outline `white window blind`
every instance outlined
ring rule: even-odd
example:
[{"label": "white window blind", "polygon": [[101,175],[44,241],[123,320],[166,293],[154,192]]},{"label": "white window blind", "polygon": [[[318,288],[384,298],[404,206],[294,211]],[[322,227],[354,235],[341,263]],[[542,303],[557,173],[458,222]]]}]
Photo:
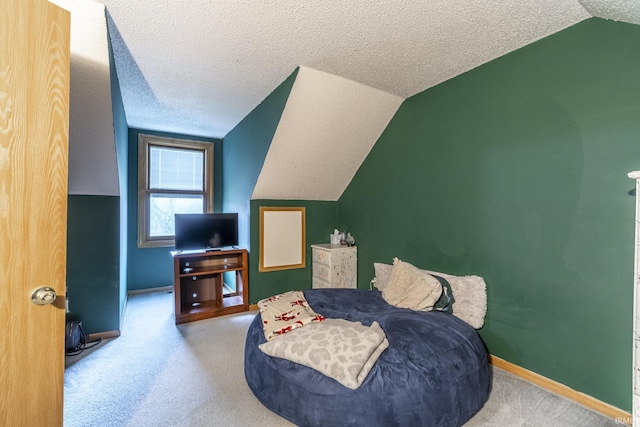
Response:
[{"label": "white window blind", "polygon": [[175,232],[174,224],[175,214],[181,214],[211,212],[213,208],[212,198],[213,176],[213,144],[206,142],[181,140],[144,135],[139,135],[139,189],[138,206],[139,210],[138,221],[138,246],[143,247],[166,246],[172,245]]},{"label": "white window blind", "polygon": [[158,146],[150,146],[149,170],[150,174],[149,179],[150,189],[201,191],[204,189],[204,154],[202,150],[181,149]]}]

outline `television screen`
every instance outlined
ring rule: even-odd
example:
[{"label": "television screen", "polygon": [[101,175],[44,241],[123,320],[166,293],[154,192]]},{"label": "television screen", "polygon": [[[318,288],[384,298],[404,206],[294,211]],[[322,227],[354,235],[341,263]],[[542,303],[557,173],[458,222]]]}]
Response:
[{"label": "television screen", "polygon": [[211,249],[234,246],[238,245],[238,213],[208,213],[204,214],[175,214],[175,250],[196,250]]}]

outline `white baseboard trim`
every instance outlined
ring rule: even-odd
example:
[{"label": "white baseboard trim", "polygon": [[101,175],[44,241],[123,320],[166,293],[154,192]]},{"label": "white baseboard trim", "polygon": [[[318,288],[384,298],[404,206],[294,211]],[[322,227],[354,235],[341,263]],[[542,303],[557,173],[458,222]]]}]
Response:
[{"label": "white baseboard trim", "polygon": [[599,400],[541,375],[526,369],[493,355],[489,355],[489,363],[523,379],[589,408],[612,418],[621,425],[632,426],[632,414]]}]

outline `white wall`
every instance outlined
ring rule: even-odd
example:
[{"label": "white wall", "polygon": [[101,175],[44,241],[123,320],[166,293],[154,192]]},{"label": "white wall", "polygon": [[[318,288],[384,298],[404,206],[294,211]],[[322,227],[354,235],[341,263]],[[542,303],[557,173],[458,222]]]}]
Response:
[{"label": "white wall", "polygon": [[103,5],[90,0],[54,0],[51,2],[71,11],[71,70],[70,93],[69,168],[69,194],[102,195],[119,195],[112,107],[108,46],[108,39],[105,10]]},{"label": "white wall", "polygon": [[348,79],[306,67],[300,67],[253,193],[252,199],[309,200],[320,200],[335,201],[339,198],[403,101],[402,98]]}]

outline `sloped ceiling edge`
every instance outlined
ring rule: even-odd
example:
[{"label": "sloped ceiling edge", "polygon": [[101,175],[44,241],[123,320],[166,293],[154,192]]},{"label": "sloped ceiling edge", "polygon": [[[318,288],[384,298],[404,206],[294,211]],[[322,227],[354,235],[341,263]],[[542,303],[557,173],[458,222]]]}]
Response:
[{"label": "sloped ceiling edge", "polygon": [[307,67],[301,67],[287,102],[252,195],[252,199],[303,200],[315,200],[334,201],[339,198],[403,101],[401,97],[387,93],[351,80]]},{"label": "sloped ceiling edge", "polygon": [[71,37],[70,41],[71,59],[70,101],[69,152],[69,194],[84,195],[119,195],[119,189],[112,106],[107,26],[104,6],[98,3],[79,0],[54,0],[55,4],[71,12]]}]

